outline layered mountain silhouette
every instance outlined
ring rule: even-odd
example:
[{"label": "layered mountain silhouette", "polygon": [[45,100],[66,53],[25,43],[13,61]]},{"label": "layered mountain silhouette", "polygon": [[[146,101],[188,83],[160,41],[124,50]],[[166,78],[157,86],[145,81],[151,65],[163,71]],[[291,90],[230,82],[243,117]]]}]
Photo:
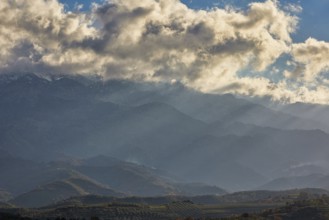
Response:
[{"label": "layered mountain silhouette", "polygon": [[5,160],[2,157],[2,164],[3,168],[0,172],[1,177],[0,186],[9,190],[9,192],[2,190],[0,191],[1,201],[9,201],[12,205],[27,207],[39,207],[54,204],[60,201],[74,196],[95,195],[110,196],[114,197],[137,196],[187,195],[191,196],[195,195],[214,194],[219,195],[227,193],[222,189],[215,186],[211,186],[204,184],[188,183],[177,180],[166,172],[109,157],[101,156],[85,159],[68,159],[46,163],[38,163],[23,159],[10,157]]},{"label": "layered mountain silhouette", "polygon": [[[65,197],[95,194],[117,196],[134,195],[138,196],[224,194],[225,190],[232,191],[259,189],[288,189],[304,187],[318,187],[328,189],[326,178],[328,173],[329,139],[327,121],[321,119],[320,115],[324,116],[328,110],[327,106],[305,105],[306,104],[283,105],[274,109],[228,94],[221,95],[205,94],[187,88],[180,84],[141,83],[115,80],[108,81],[78,76],[39,76],[32,74],[9,74],[0,76],[0,176],[0,185],[6,201],[13,197],[13,203],[36,205],[42,203],[49,204]],[[319,181],[308,181],[312,177]],[[318,115],[311,115],[313,110]],[[54,194],[59,196],[52,200]],[[303,105],[302,110],[297,106]]]},{"label": "layered mountain silhouette", "polygon": [[10,201],[10,203],[20,207],[41,207],[47,205],[54,204],[65,199],[75,196],[82,196],[91,194],[96,195],[103,195],[121,197],[125,194],[116,192],[107,187],[100,184],[90,179],[77,176],[78,177],[69,177],[71,178],[56,181],[40,186],[33,190],[29,192],[22,194],[18,196],[14,199]]}]

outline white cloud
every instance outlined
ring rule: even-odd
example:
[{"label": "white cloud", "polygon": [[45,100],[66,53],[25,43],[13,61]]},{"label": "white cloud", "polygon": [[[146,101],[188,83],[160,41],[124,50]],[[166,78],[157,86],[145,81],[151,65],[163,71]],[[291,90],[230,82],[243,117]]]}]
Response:
[{"label": "white cloud", "polygon": [[[315,43],[310,40],[302,44],[293,44],[291,37],[297,26],[298,18],[281,9],[277,1],[271,0],[261,3],[251,3],[247,11],[231,9],[192,10],[177,0],[110,0],[100,5],[94,4],[92,11],[87,13],[65,11],[63,5],[54,0],[3,0],[0,5],[0,72],[23,71],[82,74],[99,74],[107,78],[120,78],[136,80],[161,81],[179,81],[188,86],[207,92],[227,92],[255,96],[269,96],[277,100],[293,101],[298,100],[322,102],[321,94],[326,88],[311,89],[306,86],[295,86],[284,79],[275,84],[265,76],[252,75],[241,77],[238,72],[248,69],[257,72],[276,70],[271,74],[280,74],[278,70],[272,66],[282,54],[292,53],[295,65],[306,68],[301,78],[309,79],[311,75],[318,75],[328,67],[325,59],[318,58],[310,63],[304,56],[312,51]],[[283,74],[289,78],[299,74],[288,70]],[[298,92],[302,87],[304,92]]]},{"label": "white cloud", "polygon": [[288,3],[284,5],[284,9],[289,12],[297,14],[301,13],[303,10],[303,8],[298,4],[292,3]]},{"label": "white cloud", "polygon": [[318,79],[322,80],[321,78],[322,74],[329,71],[329,42],[319,41],[313,38],[309,38],[306,42],[293,45],[291,53],[295,62],[296,67],[290,74],[291,77],[299,77],[299,80],[302,80],[311,83]]},{"label": "white cloud", "polygon": [[19,71],[28,69],[32,71],[39,71],[41,67],[46,68],[49,64],[43,61],[44,56],[64,50],[66,45],[76,41],[80,41],[86,38],[95,36],[96,30],[90,26],[90,21],[85,14],[65,12],[63,5],[54,0],[38,0],[34,1],[20,0],[3,0],[0,5],[0,55],[1,57],[0,66],[3,71]]}]

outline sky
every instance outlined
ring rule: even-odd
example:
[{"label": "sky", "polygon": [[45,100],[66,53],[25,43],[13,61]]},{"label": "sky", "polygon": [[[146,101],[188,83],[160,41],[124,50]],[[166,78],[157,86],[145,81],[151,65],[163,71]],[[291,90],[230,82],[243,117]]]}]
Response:
[{"label": "sky", "polygon": [[264,0],[260,1],[244,0],[177,0],[117,0],[92,2],[85,0],[74,1],[70,0],[3,0],[0,7],[0,73],[27,72],[54,74],[65,74],[100,75],[105,79],[127,79],[137,81],[181,83],[191,88],[208,93],[228,93],[253,97],[266,97],[279,102],[300,102],[329,104],[329,29],[325,26],[329,19],[329,0],[301,0],[295,1],[281,0]]}]

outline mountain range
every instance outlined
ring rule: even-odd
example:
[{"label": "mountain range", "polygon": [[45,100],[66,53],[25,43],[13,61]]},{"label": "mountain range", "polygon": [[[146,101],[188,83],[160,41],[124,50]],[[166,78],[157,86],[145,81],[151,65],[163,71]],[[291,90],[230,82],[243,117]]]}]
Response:
[{"label": "mountain range", "polygon": [[190,195],[217,194],[242,190],[265,189],[269,190],[311,187],[329,189],[329,171],[328,167],[329,147],[329,122],[326,117],[329,110],[328,106],[297,103],[295,104],[265,105],[228,94],[205,94],[186,87],[178,83],[169,84],[161,83],[142,83],[119,80],[106,81],[102,79],[79,76],[38,76],[34,74],[9,74],[0,76],[0,176],[0,201],[10,201],[14,204],[35,206],[59,201],[64,198],[93,194],[123,197],[128,196]]}]

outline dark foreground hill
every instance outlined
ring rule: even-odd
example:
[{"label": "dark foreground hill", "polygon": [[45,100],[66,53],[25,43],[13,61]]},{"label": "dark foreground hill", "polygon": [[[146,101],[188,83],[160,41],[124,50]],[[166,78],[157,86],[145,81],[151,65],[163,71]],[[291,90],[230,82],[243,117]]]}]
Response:
[{"label": "dark foreground hill", "polygon": [[142,198],[135,197],[127,198],[121,198],[90,196],[76,197],[62,202],[56,205],[37,209],[26,209],[4,208],[0,209],[0,216],[10,212],[12,219],[21,219],[17,216],[28,218],[56,220],[57,219],[114,219],[122,220],[126,219],[139,220],[164,219],[168,220],[187,219],[230,219],[234,216],[232,219],[272,219],[276,216],[285,219],[312,219],[311,216],[321,217],[315,219],[326,219],[322,217],[328,213],[329,200],[326,191],[315,189],[307,189],[303,190],[297,190],[276,192],[264,191],[245,192],[219,197],[216,202],[212,196],[194,197],[164,197]]},{"label": "dark foreground hill", "polygon": [[329,201],[328,197],[324,196],[321,198],[309,200],[302,200],[293,202],[286,205],[282,207],[270,209],[266,210],[259,214],[243,213],[245,214],[234,216],[236,217],[225,218],[225,220],[265,220],[269,219],[292,220],[327,220],[329,217]]}]

